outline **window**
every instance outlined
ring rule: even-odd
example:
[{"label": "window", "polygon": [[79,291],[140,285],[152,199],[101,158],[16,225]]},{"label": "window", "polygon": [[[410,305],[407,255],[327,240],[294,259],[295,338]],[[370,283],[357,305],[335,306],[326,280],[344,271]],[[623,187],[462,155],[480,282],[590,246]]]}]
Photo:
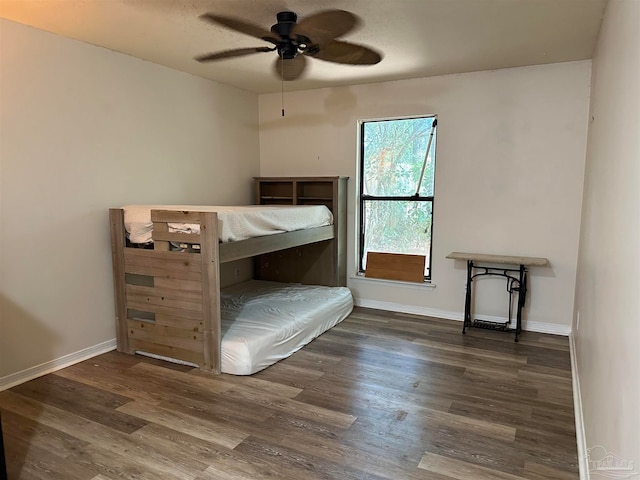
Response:
[{"label": "window", "polygon": [[424,278],[431,279],[431,249],[434,185],[436,130],[437,120],[435,116],[364,121],[360,124],[359,218],[359,272],[365,272],[367,252],[373,252],[426,255]]}]

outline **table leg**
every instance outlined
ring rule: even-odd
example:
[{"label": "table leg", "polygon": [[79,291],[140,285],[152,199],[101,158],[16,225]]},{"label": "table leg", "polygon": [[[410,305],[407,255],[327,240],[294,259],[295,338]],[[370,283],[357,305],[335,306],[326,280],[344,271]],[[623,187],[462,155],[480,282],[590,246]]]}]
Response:
[{"label": "table leg", "polygon": [[527,287],[526,282],[527,282],[526,269],[524,265],[520,265],[519,272],[518,300],[517,307],[517,318],[515,336],[515,342],[518,342],[518,337],[521,331],[522,317],[522,311],[525,303]]},{"label": "table leg", "polygon": [[471,325],[471,289],[472,277],[473,263],[470,259],[467,263],[467,279],[466,283],[465,306],[465,310],[463,322],[463,329],[462,333],[465,334],[466,327]]}]

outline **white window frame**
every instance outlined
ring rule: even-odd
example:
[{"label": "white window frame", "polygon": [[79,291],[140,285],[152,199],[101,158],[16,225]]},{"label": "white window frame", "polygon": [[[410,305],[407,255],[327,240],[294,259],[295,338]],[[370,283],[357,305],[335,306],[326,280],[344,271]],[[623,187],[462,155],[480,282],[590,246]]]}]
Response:
[{"label": "white window frame", "polygon": [[[355,241],[355,265],[357,275],[362,276],[365,272],[363,268],[364,232],[363,216],[364,206],[363,190],[364,148],[363,139],[364,133],[364,124],[372,122],[378,122],[424,118],[433,118],[437,121],[438,117],[437,114],[418,114],[414,115],[386,117],[380,118],[363,119],[359,120],[357,126],[358,130],[357,137],[357,165],[356,174],[357,178],[356,193],[356,202],[357,206],[356,210]],[[431,202],[431,235],[430,239],[428,265],[427,264],[428,273],[424,279],[426,283],[431,282],[433,275],[432,269],[433,233],[433,221],[435,209],[435,192],[436,188],[434,179],[433,195],[428,197],[421,197],[418,199],[411,197],[396,197],[400,199],[415,201]],[[432,148],[434,152],[434,163],[436,160],[435,143]]]}]

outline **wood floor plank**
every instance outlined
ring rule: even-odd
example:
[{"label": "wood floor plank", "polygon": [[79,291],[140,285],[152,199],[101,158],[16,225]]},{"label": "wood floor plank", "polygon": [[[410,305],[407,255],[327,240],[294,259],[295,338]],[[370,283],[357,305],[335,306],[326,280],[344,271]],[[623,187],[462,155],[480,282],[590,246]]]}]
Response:
[{"label": "wood floor plank", "polygon": [[277,462],[279,470],[285,474],[280,478],[291,478],[327,480],[337,479],[346,480],[366,479],[375,480],[388,480],[383,477],[373,474],[368,474],[349,466],[332,461],[325,460],[313,454],[309,454],[283,445],[264,441],[265,440],[250,437],[234,450],[248,456],[252,459],[269,463]]},{"label": "wood floor plank", "polygon": [[158,390],[151,388],[150,382],[145,379],[136,378],[125,371],[127,370],[110,372],[105,374],[101,372],[95,372],[96,369],[83,362],[55,372],[54,375],[76,381],[91,386],[126,396],[130,399],[151,402],[158,401]]},{"label": "wood floor plank", "polygon": [[217,423],[242,426],[258,426],[263,422],[274,414],[273,410],[264,407],[260,407],[250,402],[240,399],[233,403],[228,401],[225,397],[217,396],[203,401],[203,400],[182,395],[165,395],[164,399],[157,403],[159,407],[195,416],[198,418],[208,419]]},{"label": "wood floor plank", "polygon": [[323,384],[310,386],[296,398],[301,402],[355,416],[366,415],[370,410],[383,408],[389,411],[404,411],[409,410],[416,412],[426,409],[437,410],[447,412],[452,401],[443,396],[422,394],[418,395],[384,388],[375,389],[371,388],[364,388],[359,391],[355,392],[346,388],[330,388]]},{"label": "wood floor plank", "polygon": [[[574,436],[549,433],[541,429],[536,429],[518,428],[516,434],[516,438],[514,445],[521,450],[526,457],[527,462],[540,464],[554,468],[566,470],[577,474],[578,470],[578,462]],[[550,444],[554,448],[549,448]]]},{"label": "wood floor plank", "polygon": [[131,480],[160,479],[211,480],[366,480],[578,480],[578,469],[568,339],[525,331],[517,344],[509,334],[474,329],[461,336],[460,322],[358,307],[348,318],[288,358],[252,376],[211,375],[194,368],[147,357],[109,352],[0,393],[0,401],[10,479]]},{"label": "wood floor plank", "polygon": [[265,467],[256,465],[248,461],[241,461],[235,459],[230,462],[217,462],[206,469],[196,480],[217,480],[221,479],[230,480],[261,480],[266,479],[271,480],[278,477],[271,472],[276,472],[277,468],[271,469],[266,469]]},{"label": "wood floor plank", "polygon": [[120,407],[120,411],[130,414],[153,423],[166,426],[174,430],[195,436],[229,448],[233,448],[239,444],[242,440],[248,436],[248,433],[240,431],[228,426],[206,420],[174,410],[166,409],[154,404],[136,401],[132,402]]},{"label": "wood floor plank", "polygon": [[435,379],[420,386],[421,389],[441,394],[447,394],[452,401],[465,401],[470,399],[480,402],[494,402],[499,403],[510,402],[526,406],[554,409],[571,413],[573,407],[567,404],[554,402],[538,398],[538,391],[534,388],[523,387],[504,379],[499,376],[494,379],[477,379],[471,375],[458,379],[453,379],[447,384],[441,380]]},{"label": "wood floor plank", "polygon": [[[161,366],[151,365],[144,362],[139,362],[131,367],[131,371],[139,374],[139,378],[159,380],[166,389],[167,383],[171,383],[176,390],[182,391],[189,395],[193,394],[192,390],[198,389],[210,393],[217,394],[228,390],[233,386],[224,382],[223,377],[212,377],[210,374],[205,377],[197,377],[193,378],[185,372],[175,371],[168,371]],[[187,372],[192,372],[192,368]]]},{"label": "wood floor plank", "polygon": [[524,466],[524,459],[518,456],[512,442],[492,439],[463,427],[444,424],[430,424],[420,417],[407,416],[404,421],[398,422],[388,416],[378,415],[370,418],[359,418],[357,423],[342,436],[342,440],[348,440],[357,445],[359,449],[382,455],[387,451],[394,452],[402,452],[402,459],[413,465],[418,465],[425,451],[461,460],[472,458],[476,464],[498,471],[516,474],[521,472]]},{"label": "wood floor plank", "polygon": [[232,401],[236,399],[248,399],[258,406],[262,406],[270,409],[276,412],[285,412],[300,416],[305,416],[317,421],[343,428],[348,428],[355,420],[355,416],[335,411],[303,402],[273,395],[269,395],[239,386],[220,395]]},{"label": "wood floor plank", "polygon": [[524,476],[530,480],[575,480],[577,472],[573,471],[562,470],[544,465],[530,462],[525,462]]},{"label": "wood floor plank", "polygon": [[20,439],[29,439],[28,447],[38,447],[62,458],[66,457],[88,445],[88,442],[83,441],[73,436],[42,424],[35,420],[17,414],[8,410],[3,410],[2,415],[2,429],[5,436],[11,435],[15,438]]},{"label": "wood floor plank", "polygon": [[[549,348],[543,344],[529,342],[529,344],[524,344],[504,341],[506,336],[501,332],[495,332],[490,336],[479,336],[477,330],[470,329],[468,333],[464,336],[454,333],[433,331],[428,338],[444,343],[455,345],[464,345],[473,348],[486,348],[496,352],[509,353],[517,355],[523,355],[528,358],[527,363],[533,365],[561,368],[565,370],[570,370],[570,360],[566,351],[560,351]],[[502,336],[496,336],[502,334]]]},{"label": "wood floor plank", "polygon": [[[79,465],[68,457],[61,457],[50,450],[36,445],[28,444],[24,437],[16,437],[10,433],[5,435],[5,453],[8,466],[8,479],[15,479],[58,480],[62,478],[70,480],[84,480],[92,477],[98,472],[94,465]],[[64,471],[64,478],[59,474]]]},{"label": "wood floor plank", "polygon": [[130,433],[147,424],[143,421],[117,411],[116,408],[131,401],[131,399],[120,395],[54,375],[47,375],[25,383],[14,388],[13,392],[48,404],[73,413],[84,418],[88,418],[123,432]]},{"label": "wood floor plank", "polygon": [[161,464],[141,455],[137,456],[127,455],[102,448],[97,445],[91,445],[70,457],[68,459],[76,465],[97,468],[100,474],[108,478],[132,480],[193,480],[200,472],[189,473],[184,471],[177,466],[169,463]]},{"label": "wood floor plank", "polygon": [[442,412],[434,410],[424,409],[419,414],[425,418],[426,422],[431,425],[446,425],[452,428],[457,428],[467,432],[471,432],[484,437],[505,441],[514,441],[516,434],[516,427],[505,425],[487,420],[481,419],[476,419],[462,415],[454,414],[450,412]]},{"label": "wood floor plank", "polygon": [[446,474],[455,479],[462,480],[474,479],[475,480],[526,480],[526,478],[501,472],[470,463],[426,452],[418,467],[429,472]]},{"label": "wood floor plank", "polygon": [[319,352],[310,351],[308,348],[300,350],[290,357],[286,359],[286,364],[314,370],[321,372],[324,372],[341,363],[343,359],[342,357]]},{"label": "wood floor plank", "polygon": [[534,407],[532,410],[532,420],[539,426],[541,430],[547,431],[551,433],[556,432],[571,434],[575,435],[575,417],[573,409],[567,410],[538,408]]},{"label": "wood floor plank", "polygon": [[546,380],[563,382],[570,385],[570,383],[566,381],[571,379],[571,371],[557,368],[532,365],[526,365],[518,368],[518,373],[521,374],[533,376],[538,376]]},{"label": "wood floor plank", "polygon": [[131,437],[138,443],[151,446],[149,447],[163,451],[172,451],[179,456],[191,459],[192,462],[207,466],[203,470],[213,463],[217,462],[221,456],[228,456],[232,450],[216,443],[208,439],[204,440],[188,433],[181,432],[159,424],[150,424],[131,434]]},{"label": "wood floor plank", "polygon": [[452,403],[449,411],[455,414],[519,428],[538,429],[546,432],[569,436],[575,439],[575,426],[572,416],[567,416],[554,410],[535,409],[528,406],[519,406],[506,403],[492,403],[486,404],[474,402],[463,402],[457,401]]},{"label": "wood floor plank", "polygon": [[0,407],[26,417],[75,437],[90,444],[68,457],[70,461],[80,455],[91,452],[95,455],[113,455],[127,459],[131,462],[136,464],[140,462],[150,471],[164,472],[168,475],[184,476],[186,469],[188,473],[191,467],[178,464],[174,458],[170,458],[170,452],[162,452],[140,445],[125,433],[112,429],[101,424],[75,415],[59,408],[45,404],[9,391],[0,392]]},{"label": "wood floor plank", "polygon": [[[219,377],[224,382],[230,382],[231,387],[237,387],[239,386],[269,395],[275,395],[289,398],[293,398],[299,394],[303,389],[263,380],[259,377],[255,375],[251,376],[235,376],[224,374]],[[194,376],[199,376],[206,380],[211,378],[211,374],[195,369],[188,373]],[[228,391],[229,389],[224,390]]]},{"label": "wood floor plank", "polygon": [[414,343],[434,349],[438,351],[445,351],[465,354],[465,356],[473,356],[477,357],[476,361],[480,361],[483,359],[493,359],[505,362],[510,362],[522,364],[527,364],[527,357],[516,353],[512,353],[496,352],[484,349],[471,347],[460,345],[443,344],[428,338],[425,339],[417,339],[412,342]]},{"label": "wood floor plank", "polygon": [[[416,468],[420,456],[420,452],[414,459],[406,449],[398,448],[394,449],[390,448],[392,442],[387,434],[379,436],[370,431],[368,435],[357,434],[357,436],[349,435],[352,429],[337,438],[326,435],[309,434],[306,430],[301,429],[297,432],[292,432],[281,444],[294,450],[352,467],[367,474],[380,476],[391,479],[416,480],[424,478],[424,473]],[[446,480],[450,477],[432,476],[432,480]],[[361,422],[360,417],[355,423]]]}]

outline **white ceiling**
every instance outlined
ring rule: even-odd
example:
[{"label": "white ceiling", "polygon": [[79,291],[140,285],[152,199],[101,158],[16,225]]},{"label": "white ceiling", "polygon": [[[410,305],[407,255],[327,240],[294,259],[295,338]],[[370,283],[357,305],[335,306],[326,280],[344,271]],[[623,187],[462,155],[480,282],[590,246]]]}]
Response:
[{"label": "white ceiling", "polygon": [[194,61],[194,56],[219,50],[271,45],[243,34],[203,22],[197,17],[206,12],[238,17],[269,29],[278,11],[293,10],[301,18],[321,10],[340,9],[351,11],[362,19],[362,26],[343,40],[369,46],[383,53],[383,61],[373,66],[338,65],[311,58],[304,78],[283,85],[287,91],[337,85],[344,85],[587,59],[592,56],[607,0],[0,0],[0,17],[65,36],[258,93],[279,92],[282,85],[271,70],[276,52],[262,53],[205,64]]}]

